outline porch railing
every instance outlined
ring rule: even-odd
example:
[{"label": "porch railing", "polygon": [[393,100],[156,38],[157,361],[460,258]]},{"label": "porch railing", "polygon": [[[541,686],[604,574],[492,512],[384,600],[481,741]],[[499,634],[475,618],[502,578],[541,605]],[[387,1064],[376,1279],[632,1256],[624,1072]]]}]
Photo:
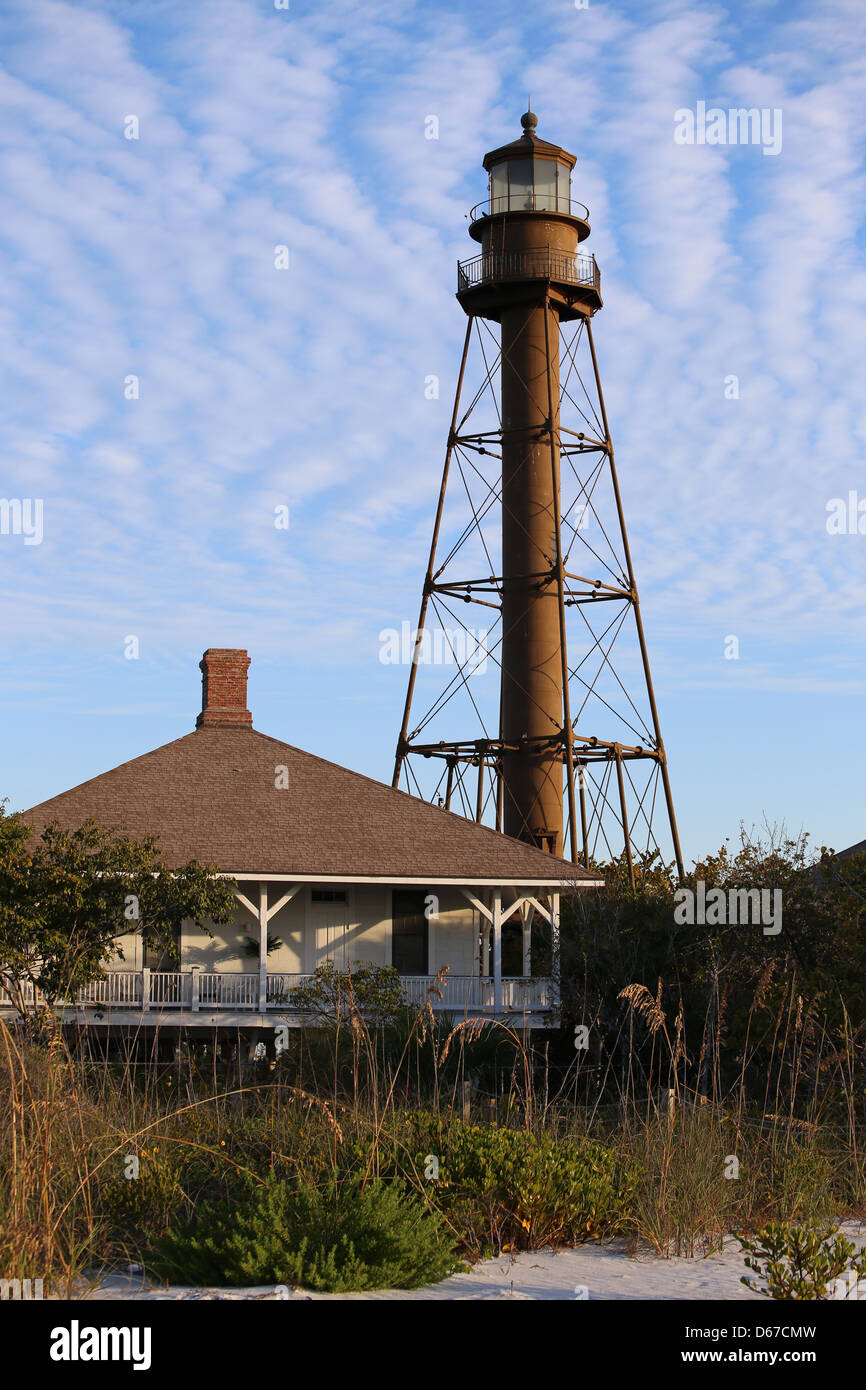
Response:
[{"label": "porch railing", "polygon": [[[35,1003],[40,1003],[42,998],[31,982],[24,982],[21,987],[24,1005],[31,1008]],[[5,1006],[14,1007],[13,995],[0,982],[0,1008]]]},{"label": "porch railing", "polygon": [[98,1005],[104,1008],[122,1007],[142,1007],[142,972],[129,972],[110,972],[101,980],[93,982],[78,992],[77,1003]]},{"label": "porch railing", "polygon": [[198,972],[198,1007],[202,1009],[230,1008],[243,1010],[259,1008],[259,978],[258,973]]},{"label": "porch railing", "polygon": [[[259,973],[182,971],[108,971],[104,978],[81,989],[67,1004],[103,1011],[130,1010],[259,1011]],[[400,980],[409,1008],[420,1008],[428,999],[434,1010],[460,1015],[477,1011],[490,1013],[495,1007],[495,986],[492,976],[447,975],[440,982],[433,976],[400,976]],[[558,993],[555,981],[546,977],[503,977],[501,983],[501,1010],[516,1013],[544,1011],[558,1007]],[[292,1012],[291,990],[314,979],[310,974],[268,973],[266,989],[266,1009]],[[0,1008],[12,1007],[12,998],[0,985]],[[24,988],[27,1006],[34,1004],[33,987]]]}]

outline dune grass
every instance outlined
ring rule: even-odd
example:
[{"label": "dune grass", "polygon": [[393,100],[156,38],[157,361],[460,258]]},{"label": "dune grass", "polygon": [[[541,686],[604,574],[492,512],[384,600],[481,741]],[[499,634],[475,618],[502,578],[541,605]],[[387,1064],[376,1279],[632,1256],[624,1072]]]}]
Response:
[{"label": "dune grass", "polygon": [[[550,1043],[515,1028],[476,1023],[433,1028],[429,1009],[389,1030],[358,1018],[341,1032],[298,1033],[280,1059],[246,1064],[243,1048],[227,1062],[209,1044],[166,1045],[161,1062],[132,1045],[97,1058],[84,1056],[81,1038],[44,1019],[38,1035],[0,1023],[0,1276],[43,1279],[56,1292],[69,1291],[81,1277],[138,1262],[156,1276],[167,1275],[166,1252],[183,1253],[182,1231],[194,1231],[197,1213],[254,1211],[276,1182],[291,1239],[300,1243],[303,1212],[322,1211],[321,1194],[344,1211],[333,1228],[337,1243],[360,1194],[397,1183],[414,1210],[431,1218],[418,1240],[418,1270],[434,1274],[489,1253],[621,1236],[665,1254],[705,1254],[732,1231],[753,1231],[772,1220],[810,1225],[864,1213],[864,1174],[858,1116],[862,1098],[852,1091],[857,1068],[843,1037],[818,1040],[831,1062],[823,1086],[804,1090],[788,1055],[778,1054],[785,1078],[767,1077],[764,1096],[748,1095],[744,1079],[722,1098],[690,1090],[683,1041],[636,988],[628,1001],[657,1044],[653,1068],[600,1082],[597,1072],[582,1075],[580,1057],[557,1069],[550,1061]],[[312,1265],[245,1257],[225,1266],[268,1281],[281,1271],[310,1269],[327,1284],[328,1252],[323,1246]],[[356,1251],[333,1277],[363,1287],[362,1257]],[[197,1267],[190,1248],[189,1280]],[[471,1076],[468,1119],[465,1086]]]}]

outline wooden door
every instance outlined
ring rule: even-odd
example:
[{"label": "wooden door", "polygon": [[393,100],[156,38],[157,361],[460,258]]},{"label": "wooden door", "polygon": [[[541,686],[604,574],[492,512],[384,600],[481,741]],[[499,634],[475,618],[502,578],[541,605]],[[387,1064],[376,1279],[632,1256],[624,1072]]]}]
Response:
[{"label": "wooden door", "polygon": [[349,914],[348,893],[344,890],[317,890],[313,889],[311,904],[311,926],[313,934],[316,967],[331,959],[339,971],[347,970],[350,958],[349,941]]}]

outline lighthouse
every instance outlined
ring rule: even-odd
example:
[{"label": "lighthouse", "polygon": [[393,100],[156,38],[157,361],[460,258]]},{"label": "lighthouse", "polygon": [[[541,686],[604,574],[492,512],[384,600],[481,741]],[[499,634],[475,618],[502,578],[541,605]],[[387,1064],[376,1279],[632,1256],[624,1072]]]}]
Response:
[{"label": "lighthouse", "polygon": [[[589,210],[571,196],[576,155],[539,137],[537,115],[524,113],[519,138],[484,155],[488,195],[468,214],[468,231],[481,251],[458,265],[457,298],[468,319],[392,782],[548,851],[582,861],[622,855],[633,881],[636,862],[659,851],[682,865],[668,772],[591,325],[602,304],[600,272],[594,256],[582,250],[590,234]],[[457,601],[497,612],[495,641],[487,643],[499,676],[494,700],[489,675],[483,691],[470,661],[437,675],[423,670],[424,628],[454,613]],[[464,726],[448,725],[456,699],[469,695]],[[627,630],[633,650],[622,674],[616,666]],[[467,393],[469,365],[481,357],[476,382]],[[419,759],[436,769],[423,790]],[[666,844],[658,844],[658,816],[667,820]],[[489,419],[478,420],[485,400]]]}]

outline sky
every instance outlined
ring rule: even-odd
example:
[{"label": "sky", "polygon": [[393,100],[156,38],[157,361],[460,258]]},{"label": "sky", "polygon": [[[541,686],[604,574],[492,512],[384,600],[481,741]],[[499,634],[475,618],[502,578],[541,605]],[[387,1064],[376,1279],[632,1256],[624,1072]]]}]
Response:
[{"label": "sky", "polygon": [[[685,860],[766,819],[840,849],[863,838],[866,551],[866,273],[863,256],[866,37],[861,0],[734,4],[671,0],[445,4],[219,0],[194,5],[158,0],[4,0],[0,27],[0,498],[42,501],[41,534],[9,521],[0,537],[0,795],[22,809],[192,730],[200,702],[199,658],[207,646],[249,649],[249,702],[257,729],[389,782],[408,672],[381,660],[381,632],[416,618],[466,318],[454,297],[456,260],[475,254],[464,214],[485,194],[482,154],[517,136],[529,93],[542,136],[577,153],[572,195],[588,205],[606,304],[593,323]],[[702,102],[706,109],[756,107],[776,122],[777,151],[761,143],[683,143],[675,133]]]}]

